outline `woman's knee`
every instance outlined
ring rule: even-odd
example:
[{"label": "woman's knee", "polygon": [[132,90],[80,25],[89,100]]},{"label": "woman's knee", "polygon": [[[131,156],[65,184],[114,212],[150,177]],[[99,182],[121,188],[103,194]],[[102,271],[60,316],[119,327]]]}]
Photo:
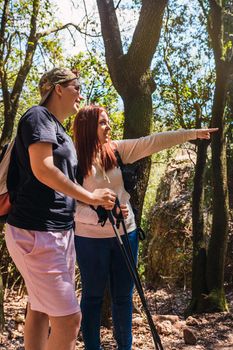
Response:
[{"label": "woman's knee", "polygon": [[82,315],[81,312],[77,312],[77,313],[66,316],[56,317],[50,317],[51,327],[52,332],[57,332],[61,333],[66,332],[66,335],[68,333],[72,335],[72,337],[76,337],[78,333],[80,328]]},{"label": "woman's knee", "polygon": [[25,315],[26,319],[30,319],[30,322],[48,322],[48,315],[42,312],[38,311],[32,310],[30,304],[28,303],[25,311]]},{"label": "woman's knee", "polygon": [[65,327],[67,330],[67,326],[69,328],[71,333],[75,334],[76,337],[78,333],[80,328],[81,324],[82,315],[81,312],[77,312],[77,313],[67,316],[67,319],[65,321],[66,325]]}]

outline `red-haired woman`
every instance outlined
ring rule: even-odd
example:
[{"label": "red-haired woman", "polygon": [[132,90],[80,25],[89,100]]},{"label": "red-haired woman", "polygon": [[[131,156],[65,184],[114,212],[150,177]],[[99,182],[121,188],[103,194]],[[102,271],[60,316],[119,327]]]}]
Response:
[{"label": "red-haired woman", "polygon": [[[109,280],[112,302],[112,313],[115,335],[119,350],[130,350],[132,346],[132,334],[131,330],[132,320],[132,305],[133,283],[115,237],[109,220],[103,227],[98,224],[98,214],[88,205],[78,202],[75,217],[75,243],[77,258],[81,274],[82,290],[81,308],[82,312],[82,331],[86,350],[100,350],[100,319],[101,309],[105,287]],[[137,231],[133,212],[129,201],[130,197],[124,187],[121,171],[117,164],[114,149],[118,151],[124,164],[131,163],[166,148],[197,138],[209,139],[211,133],[217,129],[206,129],[182,130],[157,133],[137,139],[110,141],[110,123],[108,114],[104,108],[96,106],[83,107],[78,113],[74,123],[74,138],[79,164],[83,177],[83,186],[87,191],[92,191],[96,188],[110,188],[116,193],[121,204],[128,208],[128,215],[125,222],[133,254],[136,261],[138,246]],[[125,238],[121,231],[123,241]]]}]

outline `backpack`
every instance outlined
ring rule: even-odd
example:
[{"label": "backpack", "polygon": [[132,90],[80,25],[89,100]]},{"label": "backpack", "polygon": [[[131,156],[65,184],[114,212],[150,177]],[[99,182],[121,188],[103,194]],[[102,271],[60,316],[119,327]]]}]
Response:
[{"label": "backpack", "polygon": [[6,220],[11,208],[11,201],[9,189],[9,176],[8,178],[10,168],[11,168],[11,172],[15,174],[14,167],[12,163],[13,162],[12,157],[12,155],[15,143],[15,139],[12,142],[4,146],[2,151],[0,155],[0,222],[6,222]]},{"label": "backpack", "polygon": [[114,152],[117,160],[117,162],[121,170],[123,179],[124,185],[125,190],[131,195],[131,194],[136,188],[137,183],[138,179],[138,173],[139,167],[138,163],[134,162],[136,163],[125,164],[123,163],[119,153],[116,149]]}]

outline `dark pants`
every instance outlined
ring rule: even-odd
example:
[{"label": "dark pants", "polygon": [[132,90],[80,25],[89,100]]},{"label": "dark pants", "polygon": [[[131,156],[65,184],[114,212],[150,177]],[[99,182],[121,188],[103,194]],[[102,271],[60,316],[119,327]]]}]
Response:
[{"label": "dark pants", "polygon": [[[81,327],[86,350],[100,350],[100,326],[101,310],[105,288],[109,280],[110,286],[112,304],[112,314],[115,336],[119,350],[131,350],[132,342],[132,302],[133,288],[134,284],[117,241],[116,237],[112,238],[88,238],[75,236],[75,244],[78,264],[80,269],[82,285],[82,297],[81,301],[82,319],[82,325]],[[137,259],[138,243],[138,236],[136,230],[129,234],[129,239],[135,260]],[[125,242],[125,236],[122,236],[123,241]]]}]

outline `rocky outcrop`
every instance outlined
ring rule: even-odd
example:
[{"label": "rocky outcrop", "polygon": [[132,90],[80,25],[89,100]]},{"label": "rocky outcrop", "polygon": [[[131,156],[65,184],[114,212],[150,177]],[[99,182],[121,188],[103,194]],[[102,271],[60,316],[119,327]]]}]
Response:
[{"label": "rocky outcrop", "polygon": [[[192,246],[191,235],[192,231],[191,216],[191,202],[192,180],[194,169],[194,162],[190,161],[187,152],[180,152],[177,156],[168,166],[164,176],[162,179],[157,191],[157,196],[156,203],[149,216],[149,239],[147,263],[146,275],[151,287],[156,287],[164,283],[169,283],[173,282],[184,285],[190,280],[191,272]],[[191,153],[193,160],[195,156],[194,153]]]},{"label": "rocky outcrop", "polygon": [[[161,180],[157,190],[155,205],[153,207],[148,218],[148,245],[146,261],[146,280],[149,287],[156,288],[167,284],[171,285],[175,284],[181,286],[190,286],[191,277],[192,259],[192,197],[193,181],[195,158],[195,152],[191,150],[183,150],[181,149],[167,167],[164,175]],[[225,274],[227,282],[233,283],[233,216],[232,212],[233,206],[232,197],[233,199],[232,186],[231,181],[229,181],[230,200],[230,221],[229,226],[230,230]],[[211,226],[210,202],[210,198],[206,200],[206,212],[204,213],[207,223]],[[211,186],[207,186],[207,197],[211,197]],[[233,171],[228,173],[231,179],[233,184]],[[208,170],[209,178],[211,172]]]}]

